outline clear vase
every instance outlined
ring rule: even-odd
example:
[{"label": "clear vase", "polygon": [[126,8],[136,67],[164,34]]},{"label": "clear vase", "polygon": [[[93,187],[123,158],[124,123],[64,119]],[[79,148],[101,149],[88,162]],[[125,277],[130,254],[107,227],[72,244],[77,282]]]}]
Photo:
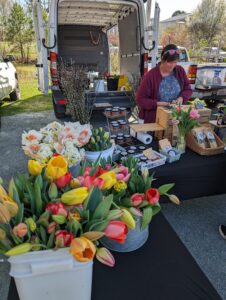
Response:
[{"label": "clear vase", "polygon": [[178,139],[176,147],[179,152],[181,153],[185,153],[186,143],[185,138],[185,134],[180,133]]}]

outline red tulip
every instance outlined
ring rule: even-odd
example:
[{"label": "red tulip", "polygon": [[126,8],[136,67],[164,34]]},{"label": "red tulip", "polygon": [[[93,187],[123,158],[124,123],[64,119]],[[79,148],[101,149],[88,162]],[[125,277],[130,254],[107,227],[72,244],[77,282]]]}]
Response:
[{"label": "red tulip", "polygon": [[66,217],[68,213],[64,206],[61,202],[49,202],[47,205],[45,210],[48,211],[49,211],[54,215],[61,215]]},{"label": "red tulip", "polygon": [[63,176],[59,177],[55,182],[57,186],[57,187],[61,189],[70,184],[71,180],[72,180],[72,176],[70,172],[68,172]]},{"label": "red tulip", "polygon": [[105,235],[110,239],[117,241],[117,242],[122,244],[124,243],[126,238],[126,234],[128,233],[128,229],[124,222],[117,220],[113,220],[109,222],[107,226],[104,230]]},{"label": "red tulip", "polygon": [[133,206],[137,206],[141,204],[144,199],[144,195],[145,196],[142,192],[142,194],[140,193],[136,193],[132,195],[131,198],[130,198],[133,205]]},{"label": "red tulip", "polygon": [[71,243],[74,237],[73,238],[73,234],[70,233],[66,230],[58,230],[57,232],[56,230],[55,237],[55,242],[56,246],[60,248],[65,247],[71,246],[70,245]]},{"label": "red tulip", "polygon": [[160,194],[158,190],[154,188],[151,188],[147,190],[146,193],[146,199],[149,203],[153,205],[157,203],[159,201],[160,195]]}]

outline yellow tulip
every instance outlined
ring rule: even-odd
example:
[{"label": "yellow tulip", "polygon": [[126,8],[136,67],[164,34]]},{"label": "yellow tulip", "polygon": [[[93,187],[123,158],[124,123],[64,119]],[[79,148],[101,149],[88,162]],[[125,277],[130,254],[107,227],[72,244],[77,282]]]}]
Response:
[{"label": "yellow tulip", "polygon": [[10,214],[8,210],[4,205],[5,204],[0,203],[0,223],[9,223],[9,222],[11,218]]},{"label": "yellow tulip", "polygon": [[35,160],[29,160],[28,163],[28,168],[29,174],[34,175],[32,176],[36,176],[40,174],[41,174],[42,170],[44,166],[44,165]]},{"label": "yellow tulip", "polygon": [[81,238],[76,238],[72,240],[70,247],[70,252],[74,257],[77,261],[84,262],[86,262],[93,259],[95,255],[96,251],[95,245],[89,240],[88,239],[84,237],[79,237]]},{"label": "yellow tulip", "polygon": [[80,187],[80,188],[73,189],[61,195],[61,202],[62,202],[67,205],[71,205],[82,204],[84,201],[88,196],[88,188],[84,187]]},{"label": "yellow tulip", "polygon": [[14,202],[14,200],[8,195],[6,191],[3,187],[4,186],[0,185],[0,202],[11,201],[9,202]]},{"label": "yellow tulip", "polygon": [[63,176],[67,173],[68,169],[68,165],[66,159],[62,156],[59,155],[59,156],[52,157],[47,164],[46,170],[46,174],[47,178],[52,179],[50,180],[55,180],[62,176]]},{"label": "yellow tulip", "polygon": [[135,229],[136,225],[135,221],[132,215],[128,210],[123,208],[123,210],[122,208],[123,214],[120,219],[131,229]]},{"label": "yellow tulip", "polygon": [[108,189],[112,188],[115,184],[117,180],[116,181],[116,176],[115,172],[111,171],[104,173],[100,176],[98,177],[104,180],[104,184],[102,188],[103,189]]},{"label": "yellow tulip", "polygon": [[17,215],[18,211],[18,206],[16,202],[12,201],[5,201],[3,204],[7,209],[10,214],[11,218],[12,218]]}]

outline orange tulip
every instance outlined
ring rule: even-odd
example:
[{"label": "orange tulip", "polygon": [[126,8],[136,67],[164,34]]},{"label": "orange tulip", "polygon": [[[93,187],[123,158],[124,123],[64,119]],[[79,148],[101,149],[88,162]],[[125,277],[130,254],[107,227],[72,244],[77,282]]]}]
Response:
[{"label": "orange tulip", "polygon": [[86,262],[93,259],[95,255],[96,251],[95,245],[89,240],[88,239],[84,237],[79,237],[81,238],[76,238],[72,240],[70,247],[70,252],[74,257],[77,261],[84,262]]},{"label": "orange tulip", "polygon": [[13,231],[14,235],[22,238],[23,237],[27,234],[27,225],[24,223],[19,223],[18,225],[13,228]]}]

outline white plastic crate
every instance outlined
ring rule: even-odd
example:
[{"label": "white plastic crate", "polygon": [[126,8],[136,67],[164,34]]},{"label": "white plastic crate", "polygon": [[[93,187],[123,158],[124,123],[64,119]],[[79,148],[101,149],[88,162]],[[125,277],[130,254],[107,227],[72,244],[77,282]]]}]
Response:
[{"label": "white plastic crate", "polygon": [[[138,164],[139,170],[143,170],[141,169],[144,168],[151,169],[165,164],[166,160],[166,156],[165,156],[162,154],[156,151],[152,150],[154,153],[160,157],[160,159],[154,161],[148,160],[144,162],[139,162]],[[145,155],[142,154],[138,154],[134,156],[135,158],[139,159],[141,157]]]}]

